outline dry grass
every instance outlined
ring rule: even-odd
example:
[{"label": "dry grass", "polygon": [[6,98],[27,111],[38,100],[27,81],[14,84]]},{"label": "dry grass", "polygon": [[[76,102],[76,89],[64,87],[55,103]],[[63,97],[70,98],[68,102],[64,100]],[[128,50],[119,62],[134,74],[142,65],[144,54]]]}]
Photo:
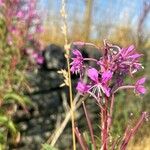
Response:
[{"label": "dry grass", "polygon": [[133,141],[131,141],[128,147],[128,150],[150,150],[150,137],[144,137],[142,140],[137,143],[133,143]]}]

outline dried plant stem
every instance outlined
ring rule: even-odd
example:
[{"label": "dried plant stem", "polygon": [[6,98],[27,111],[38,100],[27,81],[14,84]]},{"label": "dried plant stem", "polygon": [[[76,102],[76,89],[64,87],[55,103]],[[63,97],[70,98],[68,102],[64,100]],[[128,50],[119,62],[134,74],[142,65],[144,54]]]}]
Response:
[{"label": "dried plant stem", "polygon": [[68,72],[69,80],[69,92],[70,98],[71,112],[71,117],[72,127],[72,131],[73,145],[73,150],[76,150],[76,145],[75,136],[74,127],[75,129],[74,118],[74,107],[73,102],[72,87],[71,79],[70,68],[70,63],[68,57],[67,59]]},{"label": "dried plant stem", "polygon": [[[65,118],[61,124],[58,130],[57,128],[52,135],[53,136],[49,136],[51,137],[47,140],[47,143],[50,143],[51,146],[54,146],[58,139],[62,133],[67,124],[71,117],[71,110],[70,110],[65,117]],[[79,108],[81,106],[82,102],[83,101],[87,99],[88,95],[87,95],[79,100],[79,94],[77,94],[73,102],[73,104],[76,106],[73,107],[74,109],[75,110]]]},{"label": "dried plant stem", "polygon": [[134,127],[131,129],[127,128],[125,132],[125,134],[121,145],[120,150],[126,150],[126,148],[130,140],[135,134],[142,124],[143,124],[144,120],[146,120],[148,116],[147,112],[143,112],[141,117],[140,118],[137,122],[135,126],[136,127]]},{"label": "dried plant stem", "polygon": [[67,16],[65,8],[65,4],[66,4],[65,0],[62,0],[62,4],[61,13],[63,21],[62,31],[64,35],[65,44],[64,46],[66,53],[67,66],[68,74],[69,91],[70,104],[71,108],[71,115],[72,131],[73,146],[73,150],[76,150],[76,145],[75,136],[74,127],[75,129],[74,118],[74,107],[73,102],[72,87],[71,77],[70,66],[69,56],[70,54],[70,47],[68,46],[67,31],[67,22],[66,20]]},{"label": "dried plant stem", "polygon": [[82,149],[83,150],[88,150],[88,148],[87,144],[86,144],[84,139],[79,131],[78,127],[75,128],[75,133],[79,142]]}]

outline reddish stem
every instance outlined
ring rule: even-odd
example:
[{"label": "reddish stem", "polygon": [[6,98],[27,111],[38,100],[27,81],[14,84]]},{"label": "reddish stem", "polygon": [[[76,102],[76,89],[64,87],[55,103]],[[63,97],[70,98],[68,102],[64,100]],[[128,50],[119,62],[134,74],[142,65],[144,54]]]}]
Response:
[{"label": "reddish stem", "polygon": [[86,118],[89,129],[91,137],[92,143],[94,147],[94,150],[96,150],[96,145],[94,137],[94,134],[91,121],[89,117],[89,115],[85,106],[84,102],[82,102],[84,110],[84,111]]},{"label": "reddish stem", "polygon": [[147,118],[148,114],[145,112],[144,111],[141,117],[137,122],[134,128],[130,129],[131,130],[127,129],[125,132],[125,136],[123,140],[121,145],[120,150],[126,150],[127,145],[129,142],[132,136],[134,136],[134,135],[140,127],[146,118]]},{"label": "reddish stem", "polygon": [[84,139],[79,131],[78,127],[75,128],[75,133],[79,142],[82,149],[83,150],[88,150],[88,148],[87,144],[86,144]]},{"label": "reddish stem", "polygon": [[108,109],[107,111],[108,105],[108,99],[106,96],[105,99],[104,109],[102,110],[101,111],[102,119],[101,117],[102,121],[101,120],[102,128],[101,137],[102,141],[102,148],[103,150],[107,150],[108,148]]}]

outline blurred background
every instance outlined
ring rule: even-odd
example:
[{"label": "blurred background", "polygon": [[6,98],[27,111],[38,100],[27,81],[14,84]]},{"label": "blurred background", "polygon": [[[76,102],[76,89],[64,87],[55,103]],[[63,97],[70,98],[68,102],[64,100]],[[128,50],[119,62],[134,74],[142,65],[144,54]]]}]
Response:
[{"label": "blurred background", "polygon": [[[25,22],[22,16],[21,24],[21,28],[19,33],[13,32],[12,27],[10,31],[9,15],[5,11],[1,10],[2,16],[0,16],[0,35],[1,39],[0,46],[1,63],[0,86],[0,91],[4,94],[0,94],[0,105],[2,109],[0,113],[0,122],[3,128],[1,130],[4,134],[0,135],[0,143],[7,149],[25,150],[29,149],[34,150],[41,149],[42,144],[47,141],[52,142],[55,136],[53,133],[59,128],[62,122],[66,118],[69,109],[68,92],[67,87],[59,87],[62,83],[63,79],[62,75],[56,72],[62,69],[66,69],[63,45],[64,45],[64,37],[62,33],[62,18],[60,13],[61,7],[61,0],[31,0],[34,5],[29,6],[37,13],[36,18],[35,13],[28,11],[29,15],[33,14],[32,19],[29,17]],[[142,75],[147,77],[146,85],[149,92],[143,97],[135,96],[132,91],[126,90],[118,94],[116,98],[114,111],[113,115],[114,119],[112,131],[112,138],[117,139],[124,133],[126,126],[135,122],[143,111],[149,112],[150,108],[149,91],[150,81],[150,0],[66,0],[67,24],[68,37],[69,43],[76,41],[81,41],[93,43],[101,47],[105,38],[111,43],[121,47],[125,47],[134,44],[136,48],[139,52],[144,54],[142,61],[145,69],[138,74],[136,74],[136,78]],[[150,150],[150,122],[147,120],[129,144],[129,150]],[[60,150],[71,150],[71,122],[68,120],[63,131],[55,145]],[[94,124],[94,129],[96,137],[99,142],[99,119],[97,106],[88,98],[87,106]],[[84,118],[82,107],[79,107],[75,114],[77,124],[84,133],[87,128]],[[3,8],[16,9],[16,5],[22,6],[24,3],[18,4],[16,0],[12,0],[14,3],[14,7],[8,2],[2,0],[2,8],[4,3],[7,7]],[[88,55],[99,55],[100,52],[91,48],[85,48],[84,51]],[[34,17],[41,23],[36,24],[36,30],[30,29],[30,22]],[[72,75],[74,95],[76,94],[75,88],[77,77]],[[10,114],[14,124],[10,123]],[[16,27],[20,26],[20,22]],[[15,102],[10,100],[15,99]],[[28,32],[21,32],[23,31],[30,31]],[[3,99],[10,99],[7,101]],[[128,79],[125,80],[132,82]],[[11,136],[15,134],[15,137]],[[12,21],[14,26],[14,21]]]},{"label": "blurred background", "polygon": [[[118,45],[122,47],[134,44],[140,53],[144,53],[143,62],[145,68],[137,77],[140,75],[146,75],[148,80],[147,81],[147,87],[149,88],[150,83],[149,82],[150,68],[149,70],[150,60],[150,0],[132,0],[134,1],[126,0],[78,0],[74,1],[70,0],[67,0],[66,3],[67,18],[68,32],[68,36],[69,42],[78,41],[92,42],[99,46],[102,46],[103,40],[106,39],[114,44]],[[115,109],[114,117],[116,120],[114,124],[114,132],[117,137],[122,133],[125,128],[125,125],[137,119],[138,115],[143,111],[149,111],[150,106],[149,103],[149,93],[145,96],[141,98],[140,97],[136,97],[129,91],[125,91],[124,93],[120,93],[117,98]],[[42,33],[41,38],[45,45],[49,45],[49,43],[54,43],[62,46],[64,42],[63,35],[61,32],[62,21],[60,13],[61,5],[61,1],[56,1],[42,0],[38,2],[37,9],[38,7],[40,12],[41,12],[45,31]],[[136,137],[132,141],[130,149],[150,149],[150,133],[147,132],[150,126],[149,121],[140,129]],[[133,148],[132,145],[137,145]]]}]

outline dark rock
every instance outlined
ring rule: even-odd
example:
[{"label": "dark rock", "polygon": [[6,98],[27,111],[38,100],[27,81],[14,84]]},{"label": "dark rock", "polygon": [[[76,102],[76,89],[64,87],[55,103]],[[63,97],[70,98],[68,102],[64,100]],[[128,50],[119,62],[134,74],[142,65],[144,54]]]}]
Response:
[{"label": "dark rock", "polygon": [[[51,45],[47,47],[43,53],[43,55],[45,59],[44,63],[37,72],[28,73],[28,76],[30,84],[32,88],[32,93],[27,93],[28,97],[29,96],[32,101],[32,106],[29,106],[29,114],[24,113],[19,110],[15,120],[18,125],[19,128],[22,136],[20,146],[19,144],[17,150],[37,150],[41,149],[42,142],[43,144],[51,134],[55,127],[56,122],[58,117],[65,115],[64,109],[62,106],[62,92],[66,93],[66,97],[69,91],[65,90],[68,88],[60,88],[60,84],[64,83],[63,82],[63,77],[59,74],[56,72],[59,70],[66,67],[63,49],[61,47],[54,44],[51,44]],[[90,48],[85,47],[81,49],[80,49],[84,56],[89,57],[92,55],[96,55],[94,57],[99,59],[100,55],[99,51],[96,49],[92,48],[92,51]],[[66,136],[59,141],[60,145],[62,145],[62,149],[66,147],[63,144],[67,141],[66,145],[67,143],[69,146],[71,136],[70,133],[70,128],[63,134],[67,134],[67,136]],[[75,81],[76,78],[74,78],[73,85],[74,88]]]},{"label": "dark rock", "polygon": [[45,69],[59,69],[64,68],[65,63],[65,59],[64,55],[63,48],[60,47],[60,46],[53,44],[52,44],[45,48],[44,52],[43,50],[43,55],[45,60],[43,66]]}]

